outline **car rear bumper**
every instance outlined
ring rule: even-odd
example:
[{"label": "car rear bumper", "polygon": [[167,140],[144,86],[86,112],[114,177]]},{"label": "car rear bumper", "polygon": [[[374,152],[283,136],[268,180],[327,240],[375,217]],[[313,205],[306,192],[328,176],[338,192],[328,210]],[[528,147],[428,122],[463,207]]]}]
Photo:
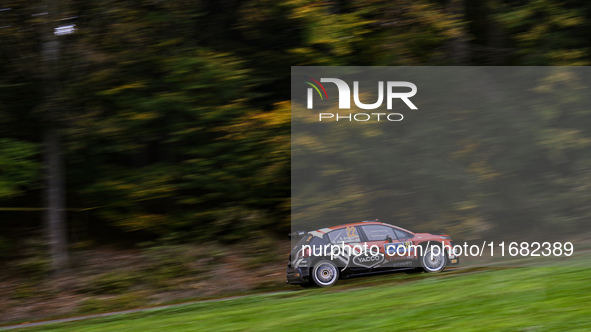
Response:
[{"label": "car rear bumper", "polygon": [[298,284],[307,283],[309,280],[309,269],[307,268],[298,268],[288,267],[286,271],[286,272],[287,283],[294,284]]}]

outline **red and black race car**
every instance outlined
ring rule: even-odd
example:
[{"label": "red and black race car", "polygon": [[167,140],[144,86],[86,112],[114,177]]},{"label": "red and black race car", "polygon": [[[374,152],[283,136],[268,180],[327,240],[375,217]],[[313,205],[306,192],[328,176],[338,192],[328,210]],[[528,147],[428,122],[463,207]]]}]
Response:
[{"label": "red and black race car", "polygon": [[361,275],[403,270],[410,272],[423,272],[434,273],[443,271],[447,266],[459,264],[459,259],[455,254],[454,245],[450,237],[444,234],[415,233],[402,228],[377,221],[365,221],[309,231],[299,231],[290,234],[290,238],[301,237],[290,253],[286,274],[288,284],[299,284],[304,287],[315,285],[322,287],[332,286],[341,278],[345,278]]}]

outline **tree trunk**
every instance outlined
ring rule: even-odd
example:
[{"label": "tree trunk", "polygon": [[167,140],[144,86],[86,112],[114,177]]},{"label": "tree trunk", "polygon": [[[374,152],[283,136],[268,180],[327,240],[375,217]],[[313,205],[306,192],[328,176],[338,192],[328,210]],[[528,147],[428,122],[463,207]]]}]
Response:
[{"label": "tree trunk", "polygon": [[67,231],[65,213],[65,185],[64,181],[62,156],[60,150],[60,145],[59,134],[53,127],[46,131],[44,139],[45,149],[45,158],[46,175],[47,181],[46,186],[47,190],[46,195],[46,224],[49,242],[51,259],[51,266],[53,273],[59,274],[65,271],[69,265],[69,261]]},{"label": "tree trunk", "polygon": [[487,19],[488,45],[491,50],[488,55],[490,63],[497,66],[502,65],[506,57],[507,53],[505,49],[505,34],[502,26],[494,17],[495,11],[490,1],[487,1]]},{"label": "tree trunk", "polygon": [[[467,35],[463,27],[458,33],[451,41],[451,57],[456,65],[468,65],[470,58],[470,53]],[[450,0],[448,7],[448,11],[455,16],[457,20],[465,21],[465,7],[464,0]]]},{"label": "tree trunk", "polygon": [[60,85],[58,66],[59,54],[59,38],[55,35],[54,30],[59,18],[59,8],[57,0],[46,0],[47,15],[43,33],[42,58],[42,68],[45,84],[45,104],[46,130],[44,134],[44,163],[46,174],[46,227],[51,259],[51,266],[53,274],[61,274],[69,267],[69,261],[67,231],[65,209],[65,186],[63,165],[58,126],[59,120],[59,108],[63,106]]}]

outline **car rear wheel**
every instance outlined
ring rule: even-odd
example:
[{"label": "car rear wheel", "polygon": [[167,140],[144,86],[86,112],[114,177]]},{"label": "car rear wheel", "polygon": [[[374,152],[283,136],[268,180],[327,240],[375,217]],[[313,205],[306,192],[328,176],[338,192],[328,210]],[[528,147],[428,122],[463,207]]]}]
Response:
[{"label": "car rear wheel", "polygon": [[339,271],[336,265],[332,262],[328,260],[322,260],[314,265],[312,272],[312,279],[315,284],[320,287],[328,287],[334,285],[338,281],[339,275]]},{"label": "car rear wheel", "polygon": [[421,256],[421,261],[422,267],[425,272],[431,273],[435,273],[440,272],[444,270],[447,264],[447,258],[443,250],[441,250],[441,247],[436,248],[433,251],[433,247],[429,247],[426,251],[422,257]]}]

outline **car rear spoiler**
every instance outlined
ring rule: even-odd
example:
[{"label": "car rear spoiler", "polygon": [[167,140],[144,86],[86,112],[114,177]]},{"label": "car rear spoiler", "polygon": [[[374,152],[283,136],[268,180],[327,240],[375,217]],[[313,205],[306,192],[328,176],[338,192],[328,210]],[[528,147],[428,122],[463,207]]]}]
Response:
[{"label": "car rear spoiler", "polygon": [[288,234],[288,237],[291,241],[292,237],[303,238],[307,233],[307,231],[303,231],[304,230],[300,231],[296,231]]}]

